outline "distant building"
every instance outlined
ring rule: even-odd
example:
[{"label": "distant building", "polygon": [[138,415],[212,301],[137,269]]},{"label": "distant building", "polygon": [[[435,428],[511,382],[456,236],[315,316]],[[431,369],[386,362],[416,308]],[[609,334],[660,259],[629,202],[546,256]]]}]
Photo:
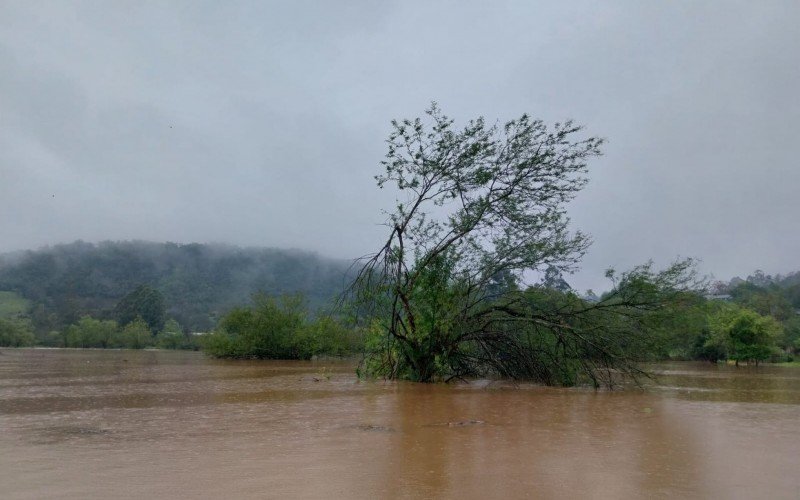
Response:
[{"label": "distant building", "polygon": [[733,297],[729,294],[708,294],[704,296],[707,300],[727,301],[731,301]]}]

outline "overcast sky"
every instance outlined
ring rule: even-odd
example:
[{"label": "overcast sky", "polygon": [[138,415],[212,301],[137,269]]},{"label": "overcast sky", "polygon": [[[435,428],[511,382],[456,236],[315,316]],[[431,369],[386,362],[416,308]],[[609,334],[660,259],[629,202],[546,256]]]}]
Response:
[{"label": "overcast sky", "polygon": [[482,114],[491,121],[508,119],[525,112],[550,121],[572,118],[606,139],[605,156],[590,163],[590,184],[569,207],[574,224],[595,240],[579,274],[567,278],[576,288],[604,288],[603,271],[609,266],[624,268],[651,259],[662,265],[681,255],[702,258],[704,271],[724,279],[759,268],[769,273],[800,270],[800,1],[615,2],[375,2],[23,1],[1,0],[0,5],[0,250],[15,250],[74,240],[137,239],[304,248],[347,259],[373,250],[383,237],[381,209],[394,206],[390,194],[374,187],[391,119],[418,116],[432,99],[459,122]]}]

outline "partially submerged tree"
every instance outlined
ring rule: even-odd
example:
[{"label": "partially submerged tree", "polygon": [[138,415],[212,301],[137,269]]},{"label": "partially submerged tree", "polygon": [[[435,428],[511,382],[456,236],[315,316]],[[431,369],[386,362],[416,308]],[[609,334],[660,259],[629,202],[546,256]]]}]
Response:
[{"label": "partially submerged tree", "polygon": [[[550,127],[525,115],[502,126],[488,126],[481,117],[459,131],[434,103],[424,119],[394,121],[383,174],[376,177],[379,187],[394,184],[406,196],[388,218],[389,237],[379,251],[365,259],[351,290],[359,306],[372,323],[374,337],[363,369],[372,375],[426,381],[492,373],[510,377],[532,379],[551,384],[574,383],[583,375],[597,385],[614,383],[613,370],[632,375],[639,373],[631,361],[637,357],[633,337],[644,330],[643,312],[660,308],[667,297],[689,287],[691,262],[679,263],[660,275],[646,265],[624,275],[610,296],[595,304],[586,303],[573,294],[543,289],[521,290],[526,274],[546,270],[554,276],[574,269],[591,240],[580,232],[569,232],[565,206],[586,183],[587,160],[600,154],[601,138],[578,138],[582,128],[568,121]],[[542,300],[551,291],[553,300]]]}]

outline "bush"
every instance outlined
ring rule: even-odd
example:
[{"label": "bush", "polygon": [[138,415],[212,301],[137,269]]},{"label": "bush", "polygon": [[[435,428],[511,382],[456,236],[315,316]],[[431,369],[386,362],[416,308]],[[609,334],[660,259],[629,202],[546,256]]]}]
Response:
[{"label": "bush", "polygon": [[103,348],[112,347],[115,342],[118,330],[118,326],[116,322],[112,320],[98,320],[88,316],[84,316],[79,320],[77,324],[72,325],[67,328],[64,341],[66,347],[81,348]]},{"label": "bush", "polygon": [[0,346],[5,347],[24,347],[34,345],[35,338],[29,323],[19,320],[9,320],[0,318]]},{"label": "bush", "polygon": [[171,319],[166,322],[163,330],[156,336],[156,346],[162,349],[171,349],[198,350],[200,347],[199,343],[195,337],[186,335],[178,322],[173,319]]},{"label": "bush", "polygon": [[754,311],[734,305],[725,305],[711,318],[712,336],[706,345],[719,348],[727,354],[727,359],[735,361],[737,365],[741,362],[759,362],[769,360],[777,350],[777,341],[783,334],[783,326],[771,316],[763,316]]},{"label": "bush", "polygon": [[142,318],[138,318],[129,323],[113,337],[111,347],[116,347],[134,349],[141,349],[153,345],[153,338],[148,324]]},{"label": "bush", "polygon": [[332,318],[324,317],[309,322],[304,300],[300,295],[284,296],[277,298],[261,294],[254,297],[252,306],[235,308],[223,317],[215,332],[202,340],[203,350],[215,357],[275,359],[308,359],[317,355],[341,356],[354,352],[359,343],[357,332],[346,328]]},{"label": "bush", "polygon": [[309,359],[315,356],[325,355],[330,356],[345,356],[359,351],[362,343],[358,331],[344,326],[333,318],[325,316],[321,317],[306,325],[298,331],[294,343],[295,352],[300,359]]},{"label": "bush", "polygon": [[121,329],[115,321],[94,319],[89,316],[83,316],[78,323],[70,326],[66,331],[64,338],[65,347],[88,348],[124,348],[139,349],[153,345],[153,338],[147,325],[142,319],[138,318]]}]

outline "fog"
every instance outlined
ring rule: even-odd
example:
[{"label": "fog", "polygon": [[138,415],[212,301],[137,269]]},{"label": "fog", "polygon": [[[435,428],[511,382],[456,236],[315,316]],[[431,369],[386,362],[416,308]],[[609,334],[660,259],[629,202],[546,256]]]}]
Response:
[{"label": "fog", "polygon": [[577,289],[604,288],[603,271],[610,266],[624,268],[652,259],[663,265],[679,256],[703,259],[702,270],[724,280],[759,268],[769,273],[799,270],[800,170],[795,149],[800,133],[800,38],[800,3],[794,2],[486,2],[5,2],[0,5],[0,252],[74,240],[136,239],[301,248],[338,258],[354,258],[375,249],[384,237],[382,210],[393,207],[392,193],[374,187],[392,118],[419,116],[433,99],[459,123],[482,114],[493,123],[527,113],[549,121],[572,118],[606,140],[605,155],[590,164],[590,184],[569,207],[574,226],[595,239],[579,273],[566,279]]}]

